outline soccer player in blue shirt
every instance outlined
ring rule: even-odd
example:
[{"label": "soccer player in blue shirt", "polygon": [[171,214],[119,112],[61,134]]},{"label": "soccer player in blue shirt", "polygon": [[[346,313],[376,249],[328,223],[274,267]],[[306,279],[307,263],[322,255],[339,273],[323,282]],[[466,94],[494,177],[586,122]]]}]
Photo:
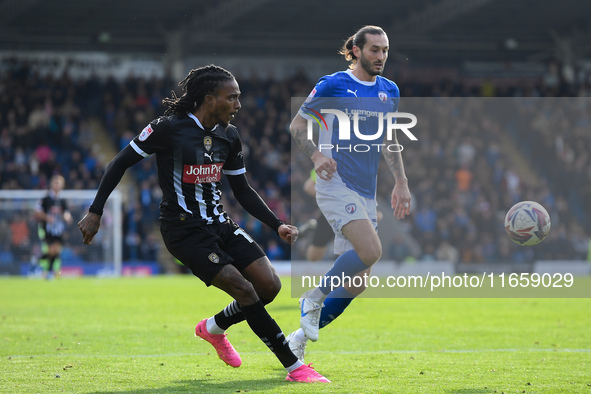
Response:
[{"label": "soccer player in blue shirt", "polygon": [[[319,330],[337,318],[357,295],[364,291],[365,287],[355,287],[350,284],[333,289],[331,278],[363,276],[371,272],[371,268],[381,257],[382,247],[377,231],[376,189],[379,158],[382,154],[395,179],[395,184],[391,196],[391,205],[397,218],[402,220],[410,211],[411,196],[395,131],[385,141],[382,126],[387,118],[376,115],[397,112],[400,91],[395,83],[381,76],[388,56],[389,42],[386,33],[378,26],[365,26],[347,40],[340,52],[351,65],[347,71],[338,72],[321,78],[304,103],[290,125],[290,132],[298,145],[312,160],[318,177],[316,185],[316,197],[318,205],[335,232],[335,254],[340,254],[333,266],[325,275],[323,284],[305,293],[300,300],[301,315],[300,328],[288,336],[291,350],[302,360],[308,339],[314,341],[318,339]],[[318,119],[325,129],[320,130],[317,145],[308,134],[308,121],[312,118]],[[322,112],[328,108],[336,109],[351,118],[352,126],[345,117],[347,126],[343,124],[338,112]]]}]

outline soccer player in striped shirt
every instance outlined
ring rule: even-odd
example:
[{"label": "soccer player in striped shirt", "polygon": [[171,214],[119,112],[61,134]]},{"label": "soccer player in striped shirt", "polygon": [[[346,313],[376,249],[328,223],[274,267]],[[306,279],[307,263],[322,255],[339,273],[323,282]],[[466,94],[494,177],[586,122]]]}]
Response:
[{"label": "soccer player in striped shirt", "polygon": [[72,223],[72,217],[68,209],[67,202],[60,194],[65,185],[65,180],[63,176],[59,175],[53,175],[50,180],[50,189],[47,195],[38,201],[35,207],[35,216],[39,223],[39,237],[42,242],[42,255],[39,260],[39,264],[43,271],[43,277],[49,279],[53,273],[56,277],[60,277],[61,261],[61,255],[63,243],[63,236],[66,230],[66,226]]},{"label": "soccer player in striped shirt", "polygon": [[286,380],[301,382],[330,382],[325,377],[317,373],[311,366],[303,364],[291,351],[281,330],[265,309],[265,305],[273,300],[281,288],[281,282],[269,260],[258,244],[228,216],[221,204],[221,179],[224,174],[236,199],[249,213],[276,231],[281,238],[291,244],[297,239],[298,231],[296,227],[282,223],[247,181],[240,137],[237,130],[230,122],[241,106],[239,86],[232,74],[221,67],[210,65],[192,70],[179,85],[185,90],[181,97],[173,96],[162,101],[169,107],[164,116],[157,118],[144,128],[110,163],[100,183],[96,196],[87,214],[79,223],[84,243],[89,244],[98,230],[104,205],[109,195],[119,182],[127,168],[152,154],[156,154],[159,184],[163,193],[160,209],[160,227],[165,244],[172,255],[186,266],[208,286],[212,285],[228,293],[235,300],[215,316],[203,320],[196,326],[195,334],[213,345],[219,356],[226,364],[236,367],[241,366],[241,358],[226,337],[225,331],[232,325],[246,320],[250,327],[277,357],[288,372]]}]

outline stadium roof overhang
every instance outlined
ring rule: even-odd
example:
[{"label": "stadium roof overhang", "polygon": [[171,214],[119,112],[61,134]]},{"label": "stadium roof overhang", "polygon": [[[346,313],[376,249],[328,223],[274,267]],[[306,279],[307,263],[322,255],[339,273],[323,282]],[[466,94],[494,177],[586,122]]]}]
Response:
[{"label": "stadium roof overhang", "polygon": [[333,56],[346,37],[365,24],[381,25],[389,33],[392,55],[400,58],[435,64],[447,64],[470,60],[546,60],[553,57],[576,59],[591,56],[590,1],[572,0],[553,1],[547,0],[413,0],[366,0],[362,2],[345,0],[306,0],[290,1],[268,0],[230,0],[214,2],[203,0],[170,0],[165,2],[153,0],[87,0],[81,1],[59,0],[5,0],[0,2],[0,51],[15,50],[87,51],[166,55],[181,57],[189,55],[284,56]]}]

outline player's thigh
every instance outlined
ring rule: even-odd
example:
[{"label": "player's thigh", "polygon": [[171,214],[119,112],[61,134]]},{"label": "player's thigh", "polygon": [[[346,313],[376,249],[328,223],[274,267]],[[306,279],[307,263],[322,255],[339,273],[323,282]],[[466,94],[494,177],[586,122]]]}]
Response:
[{"label": "player's thigh", "polygon": [[234,260],[233,264],[254,287],[260,298],[268,300],[273,300],[281,288],[281,282],[274,268],[265,253],[255,240],[250,237],[246,231],[233,222],[229,222],[224,229],[224,234],[222,238],[226,246],[226,251]]},{"label": "player's thigh", "polygon": [[54,256],[60,253],[62,248],[63,241],[61,236],[47,233],[44,236],[43,241],[44,245],[43,246],[44,252],[50,255]]},{"label": "player's thigh", "polygon": [[193,274],[199,278],[208,286],[210,286],[214,277],[222,270],[223,266],[233,264],[234,260],[227,252],[223,243],[218,235],[218,230],[217,225],[204,225],[194,221],[188,221],[184,223],[161,221],[161,231],[165,245],[170,253],[184,265],[191,270]]},{"label": "player's thigh", "polygon": [[62,250],[62,245],[61,241],[54,241],[50,243],[48,249],[48,253],[53,256],[56,256],[60,254]]},{"label": "player's thigh", "polygon": [[374,226],[369,219],[352,220],[342,227],[342,233],[349,241],[363,262],[367,265],[371,265],[378,261],[381,256],[382,250],[382,246],[379,238]]},{"label": "player's thigh", "polygon": [[256,293],[252,284],[248,281],[245,278],[237,268],[231,264],[225,264],[221,268],[211,280],[211,284],[227,293],[241,305],[251,305],[257,302],[259,298]]}]

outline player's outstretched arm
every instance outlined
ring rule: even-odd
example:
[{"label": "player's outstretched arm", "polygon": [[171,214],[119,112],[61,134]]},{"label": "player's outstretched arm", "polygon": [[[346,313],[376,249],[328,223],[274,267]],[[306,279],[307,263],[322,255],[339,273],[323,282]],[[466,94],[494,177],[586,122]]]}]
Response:
[{"label": "player's outstretched arm", "polygon": [[94,200],[89,208],[89,212],[79,221],[78,226],[82,234],[84,244],[90,244],[94,236],[97,233],[100,226],[100,219],[102,215],[104,206],[109,196],[119,183],[125,172],[130,167],[143,159],[143,157],[134,151],[130,145],[121,150],[118,154],[109,164],[102,178]]},{"label": "player's outstretched arm", "polygon": [[283,239],[291,243],[294,232],[297,238],[297,229],[293,226],[285,225],[271,210],[265,202],[255,190],[251,187],[245,174],[228,175],[227,178],[234,195],[239,204],[250,214],[274,230]]}]

